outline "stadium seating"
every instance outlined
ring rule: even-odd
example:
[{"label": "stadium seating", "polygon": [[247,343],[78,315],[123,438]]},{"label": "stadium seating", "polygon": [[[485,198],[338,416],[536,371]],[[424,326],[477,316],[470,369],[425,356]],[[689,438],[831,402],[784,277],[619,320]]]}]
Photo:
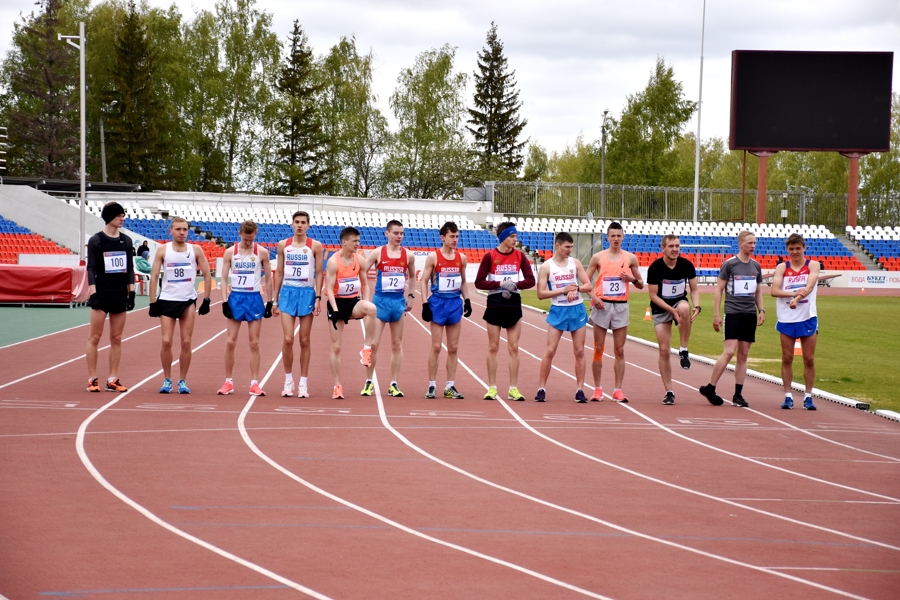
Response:
[{"label": "stadium seating", "polygon": [[69,250],[51,241],[46,240],[39,235],[31,232],[28,228],[22,227],[15,222],[4,218],[0,215],[0,264],[18,264],[18,254],[72,254]]},{"label": "stadium seating", "polygon": [[892,271],[900,271],[900,227],[887,227],[883,228],[880,226],[852,227],[848,225],[846,229],[846,234],[886,269]]}]

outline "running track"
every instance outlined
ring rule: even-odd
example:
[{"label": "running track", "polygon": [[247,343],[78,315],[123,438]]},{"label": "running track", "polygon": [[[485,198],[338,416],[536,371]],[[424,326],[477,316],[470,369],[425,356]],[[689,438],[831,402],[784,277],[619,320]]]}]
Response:
[{"label": "running track", "polygon": [[[197,321],[189,396],[159,396],[158,331],[143,309],[128,316],[120,374],[132,391],[122,395],[85,393],[84,327],[0,349],[0,516],[0,598],[391,598],[895,598],[900,581],[900,424],[820,400],[818,412],[779,411],[780,387],[749,378],[744,393],[753,408],[711,407],[694,390],[707,381],[711,367],[695,362],[691,371],[674,370],[677,404],[663,407],[654,349],[628,342],[625,388],[632,402],[575,404],[570,340],[561,341],[545,404],[481,401],[485,385],[483,297],[475,296],[475,318],[464,323],[457,383],[466,400],[423,399],[429,336],[419,320],[419,303],[407,320],[401,399],[380,396],[389,380],[389,333],[385,333],[377,370],[379,397],[358,398],[365,372],[356,357],[363,336],[359,323],[347,328],[343,372],[346,400],[332,400],[325,318],[314,323],[311,399],[281,398],[280,325],[275,318],[264,323],[261,361],[268,397],[247,397],[248,375],[245,337],[238,349],[234,396],[213,395],[221,383],[224,324],[218,307]],[[533,397],[546,334],[542,314],[525,310],[519,389]],[[501,346],[498,384],[506,390],[506,349]],[[612,391],[612,359],[606,356],[603,388]],[[734,378],[727,372],[719,386],[729,392]],[[101,376],[105,374],[106,351],[100,353]]]}]

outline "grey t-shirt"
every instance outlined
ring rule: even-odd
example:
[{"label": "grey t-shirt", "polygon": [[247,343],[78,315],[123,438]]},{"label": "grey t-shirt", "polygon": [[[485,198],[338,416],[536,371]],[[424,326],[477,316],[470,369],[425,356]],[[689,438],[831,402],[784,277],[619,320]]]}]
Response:
[{"label": "grey t-shirt", "polygon": [[762,270],[760,264],[751,258],[747,263],[742,262],[738,257],[734,256],[723,263],[719,273],[719,279],[726,280],[725,297],[725,314],[749,313],[756,314],[756,291],[762,280]]}]

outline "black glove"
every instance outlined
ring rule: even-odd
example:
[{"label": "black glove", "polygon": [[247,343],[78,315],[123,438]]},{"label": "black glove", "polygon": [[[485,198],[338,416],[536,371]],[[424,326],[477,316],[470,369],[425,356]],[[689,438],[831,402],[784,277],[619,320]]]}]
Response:
[{"label": "black glove", "polygon": [[466,298],[464,300],[464,305],[463,316],[467,318],[471,316],[472,312],[472,308],[471,304],[470,299]]},{"label": "black glove", "polygon": [[431,308],[428,302],[424,302],[422,305],[422,317],[423,321],[427,322],[431,322],[433,317]]},{"label": "black glove", "polygon": [[223,315],[228,319],[233,319],[233,315],[229,305],[227,301],[223,302],[222,307]]},{"label": "black glove", "polygon": [[336,331],[338,329],[337,325],[341,320],[339,311],[334,311],[328,302],[328,308],[327,312],[328,318],[331,321],[334,328]]},{"label": "black glove", "polygon": [[204,298],[198,311],[200,315],[207,315],[210,311],[210,300],[207,296],[206,298]]},{"label": "black glove", "polygon": [[160,317],[160,313],[158,304],[155,302],[151,302],[149,305],[149,316],[152,317]]},{"label": "black glove", "polygon": [[264,318],[271,318],[273,313],[273,301],[269,300],[266,304],[264,315]]},{"label": "black glove", "polygon": [[135,304],[136,292],[131,290],[128,295],[126,302],[126,310],[131,311],[135,308]]},{"label": "black glove", "polygon": [[91,294],[87,303],[90,308],[100,310],[100,302],[99,293],[95,292],[95,293]]}]

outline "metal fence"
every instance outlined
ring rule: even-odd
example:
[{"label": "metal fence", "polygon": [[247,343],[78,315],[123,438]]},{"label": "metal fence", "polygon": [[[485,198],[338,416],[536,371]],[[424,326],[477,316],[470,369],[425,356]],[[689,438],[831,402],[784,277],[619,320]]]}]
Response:
[{"label": "metal fence", "polygon": [[[493,201],[494,211],[510,215],[560,217],[584,217],[625,219],[693,221],[694,190],[690,188],[667,188],[663,187],[508,181],[486,183],[487,198]],[[767,190],[766,218],[768,222],[784,222],[817,225],[824,225],[831,230],[843,230],[847,222],[847,195],[817,194],[803,190]],[[698,215],[701,221],[753,222],[756,214],[756,191],[748,190],[742,195],[741,190],[721,189],[700,189]],[[900,226],[900,196],[860,197],[858,205],[858,225]]]}]

